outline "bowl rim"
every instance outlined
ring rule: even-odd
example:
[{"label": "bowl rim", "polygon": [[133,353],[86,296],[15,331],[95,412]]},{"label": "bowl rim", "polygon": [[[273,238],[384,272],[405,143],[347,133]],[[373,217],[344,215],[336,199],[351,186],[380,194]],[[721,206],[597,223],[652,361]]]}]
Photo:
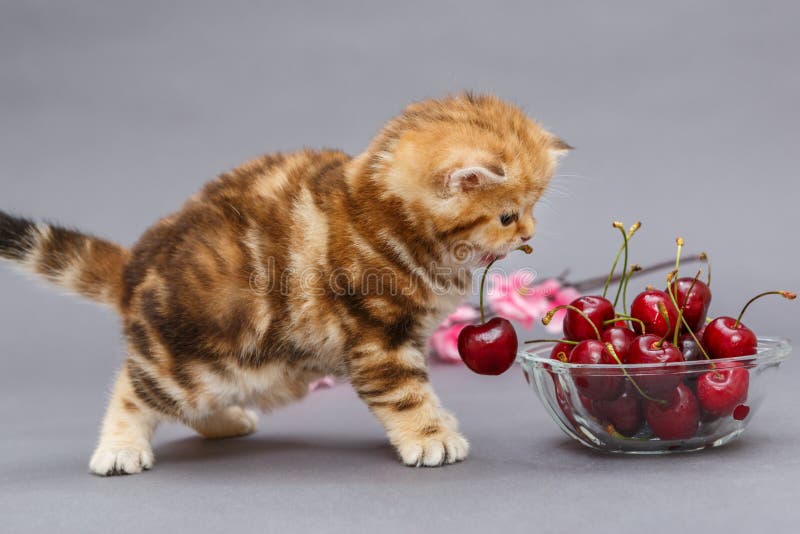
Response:
[{"label": "bowl rim", "polygon": [[708,369],[709,362],[719,363],[726,362],[745,362],[751,365],[758,365],[783,361],[792,352],[791,341],[786,337],[757,337],[758,346],[756,354],[736,357],[720,358],[709,360],[704,359],[692,361],[661,363],[611,365],[605,364],[574,364],[549,358],[554,342],[537,343],[527,350],[518,352],[516,360],[518,364],[538,366],[546,366],[555,372],[579,369],[606,371],[615,368],[622,368],[626,370],[673,369],[677,372],[685,372],[694,369]]}]

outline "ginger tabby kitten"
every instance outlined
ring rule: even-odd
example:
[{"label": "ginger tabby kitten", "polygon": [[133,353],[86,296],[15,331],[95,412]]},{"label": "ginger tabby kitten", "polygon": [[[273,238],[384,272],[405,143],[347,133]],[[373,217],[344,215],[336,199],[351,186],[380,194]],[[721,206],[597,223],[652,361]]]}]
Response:
[{"label": "ginger tabby kitten", "polygon": [[150,440],[160,420],[179,420],[207,438],[237,437],[254,432],[257,418],[250,406],[266,412],[304,397],[310,382],[328,373],[347,378],[386,431],[402,462],[412,466],[438,466],[463,460],[470,449],[453,416],[442,407],[428,380],[425,352],[427,336],[472,288],[471,270],[529,240],[535,231],[533,209],[554,172],[558,156],[570,147],[525,116],[518,108],[494,97],[468,94],[412,104],[384,127],[363,153],[354,158],[334,150],[265,155],[218,177],[185,203],[181,210],[155,223],[130,250],[93,236],[0,213],[0,255],[78,294],[110,305],[121,314],[127,342],[127,358],[115,384],[90,469],[98,475],[137,473],[154,465]]}]

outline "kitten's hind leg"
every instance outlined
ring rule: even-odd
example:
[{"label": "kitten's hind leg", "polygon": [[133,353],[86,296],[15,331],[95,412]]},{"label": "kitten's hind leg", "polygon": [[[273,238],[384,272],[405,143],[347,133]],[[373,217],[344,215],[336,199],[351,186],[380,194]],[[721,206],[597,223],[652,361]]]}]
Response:
[{"label": "kitten's hind leg", "polygon": [[156,427],[162,416],[147,405],[135,394],[129,375],[129,369],[127,364],[117,378],[103,422],[98,445],[90,461],[89,467],[92,472],[101,476],[134,474],[151,468],[155,462],[150,442]]},{"label": "kitten's hind leg", "polygon": [[[262,369],[259,373],[259,383],[263,384],[256,391],[252,392],[249,400],[261,411],[267,413],[300,399],[308,393],[308,384],[314,379],[319,378],[321,373],[289,368],[282,365]],[[208,439],[217,439],[244,436],[255,432],[258,417],[255,412],[237,405],[233,405],[208,414],[200,419],[194,419],[186,422],[202,436]],[[224,398],[223,394],[211,394],[215,399]]]},{"label": "kitten's hind leg", "polygon": [[202,436],[208,439],[214,439],[229,438],[243,436],[253,433],[256,429],[258,417],[254,411],[237,406],[231,406],[213,413],[197,421],[190,422],[190,425]]}]

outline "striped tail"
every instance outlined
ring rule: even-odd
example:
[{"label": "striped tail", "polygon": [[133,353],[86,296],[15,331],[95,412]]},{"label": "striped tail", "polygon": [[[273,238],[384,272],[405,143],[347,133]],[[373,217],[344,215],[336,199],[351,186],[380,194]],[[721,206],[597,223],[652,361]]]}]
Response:
[{"label": "striped tail", "polygon": [[40,274],[53,283],[90,299],[119,308],[121,304],[123,291],[123,272],[129,257],[128,250],[116,244],[88,235],[54,225],[38,223],[0,211],[0,258],[14,261],[28,271]]}]

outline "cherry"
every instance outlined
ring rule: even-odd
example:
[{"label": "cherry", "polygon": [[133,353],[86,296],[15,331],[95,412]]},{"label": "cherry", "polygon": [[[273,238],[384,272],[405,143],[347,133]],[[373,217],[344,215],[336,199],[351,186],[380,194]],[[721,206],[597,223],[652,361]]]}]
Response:
[{"label": "cherry", "polygon": [[[604,322],[613,320],[615,316],[614,306],[610,301],[600,296],[583,296],[572,301],[569,306],[564,306],[567,310],[563,323],[563,329],[566,339],[577,341],[596,339],[596,329],[601,331],[606,328]],[[556,307],[551,313],[563,307]],[[580,310],[582,314],[575,310]]]},{"label": "cherry", "polygon": [[[575,427],[577,427],[577,422],[576,422],[571,404],[566,394],[557,378],[553,375],[553,379],[555,388],[555,395],[558,405],[562,412],[571,424]],[[589,415],[595,415],[594,412],[593,401],[584,395],[578,392],[579,399],[583,407]]]},{"label": "cherry", "polygon": [[[494,258],[486,267],[481,280],[480,293],[481,325],[469,325],[463,328],[459,334],[457,343],[459,355],[468,367],[473,371],[479,374],[490,375],[500,375],[509,369],[515,361],[518,347],[518,339],[513,326],[506,318],[496,317],[487,322],[485,318],[484,305],[484,292],[486,276],[490,268],[498,258]],[[532,253],[532,248],[526,244],[515,250],[521,250],[527,254]]]},{"label": "cherry", "polygon": [[554,384],[554,390],[557,403],[561,411],[574,428],[577,426],[568,398],[556,376],[551,374]]},{"label": "cherry", "polygon": [[551,351],[550,358],[558,360],[563,362],[567,362],[572,351],[575,345],[571,343],[567,343],[562,341],[558,341]]},{"label": "cherry", "polygon": [[683,316],[690,328],[695,332],[704,326],[712,296],[710,289],[705,283],[695,278],[684,277],[677,280],[671,284],[667,291],[672,290],[679,307],[683,309]]},{"label": "cherry", "polygon": [[622,363],[627,363],[627,357],[630,345],[637,336],[631,329],[623,326],[615,326],[602,332],[601,339],[604,342],[611,343]]},{"label": "cherry", "polygon": [[791,300],[797,298],[794,293],[787,291],[768,291],[755,296],[747,302],[736,319],[724,316],[716,318],[707,325],[702,340],[704,346],[712,358],[723,358],[752,355],[757,353],[757,339],[754,332],[741,323],[741,319],[751,303],[764,296],[775,294]]},{"label": "cherry", "polygon": [[609,401],[594,401],[592,405],[595,413],[600,419],[611,424],[617,432],[626,436],[631,436],[637,433],[641,427],[644,421],[641,405],[641,401],[636,390],[630,381],[626,381],[624,390],[621,396],[617,399]]},{"label": "cherry", "polygon": [[516,358],[518,342],[515,330],[511,322],[504,318],[496,317],[485,323],[478,325],[466,325],[458,335],[458,351],[465,364],[473,371],[479,374],[490,375],[500,375],[510,368]]},{"label": "cherry", "polygon": [[615,358],[607,351],[604,343],[597,340],[584,340],[577,344],[573,349],[569,357],[569,364],[602,364],[609,365],[608,371],[580,369],[572,369],[571,373],[578,391],[591,400],[613,400],[621,396],[624,386],[624,378],[618,366]]},{"label": "cherry", "polygon": [[666,403],[646,400],[644,402],[644,410],[646,421],[656,436],[663,440],[679,440],[691,438],[697,430],[700,419],[700,408],[697,399],[692,391],[684,383],[679,383],[671,393]]},{"label": "cherry", "polygon": [[743,356],[757,354],[757,339],[754,332],[742,324],[736,324],[736,319],[722,316],[715,319],[706,326],[702,341],[710,356],[714,358],[721,358]]},{"label": "cherry", "polygon": [[746,405],[739,405],[734,409],[733,414],[733,418],[738,421],[744,420],[748,415],[750,411],[750,407]]},{"label": "cherry", "polygon": [[[627,360],[627,364],[653,364],[657,363],[664,364],[684,361],[682,354],[674,345],[655,335],[647,334],[635,338],[629,349]],[[644,392],[657,399],[663,399],[677,386],[681,379],[678,373],[679,369],[674,368],[657,368],[632,373],[635,377],[635,381]]]},{"label": "cherry", "polygon": [[[569,400],[561,385],[558,374],[552,371],[549,373],[553,382],[555,395],[558,406],[573,427],[577,426]],[[526,343],[547,342],[556,342],[550,354],[550,359],[556,360],[563,363],[566,363],[574,347],[578,343],[561,340],[550,340],[543,339],[526,341]],[[591,408],[591,400],[587,399],[583,395],[579,394],[582,404],[586,407]]]},{"label": "cherry", "polygon": [[[663,291],[651,289],[638,294],[631,306],[631,316],[639,320],[644,324],[645,332],[649,334],[666,337],[672,337],[678,324],[678,310],[672,302],[668,294]],[[663,311],[666,310],[666,318]]]},{"label": "cherry", "polygon": [[697,379],[696,390],[698,400],[705,414],[715,417],[724,417],[732,414],[735,408],[746,401],[749,384],[749,371],[742,366],[721,368],[717,365],[717,369],[706,372]]}]

